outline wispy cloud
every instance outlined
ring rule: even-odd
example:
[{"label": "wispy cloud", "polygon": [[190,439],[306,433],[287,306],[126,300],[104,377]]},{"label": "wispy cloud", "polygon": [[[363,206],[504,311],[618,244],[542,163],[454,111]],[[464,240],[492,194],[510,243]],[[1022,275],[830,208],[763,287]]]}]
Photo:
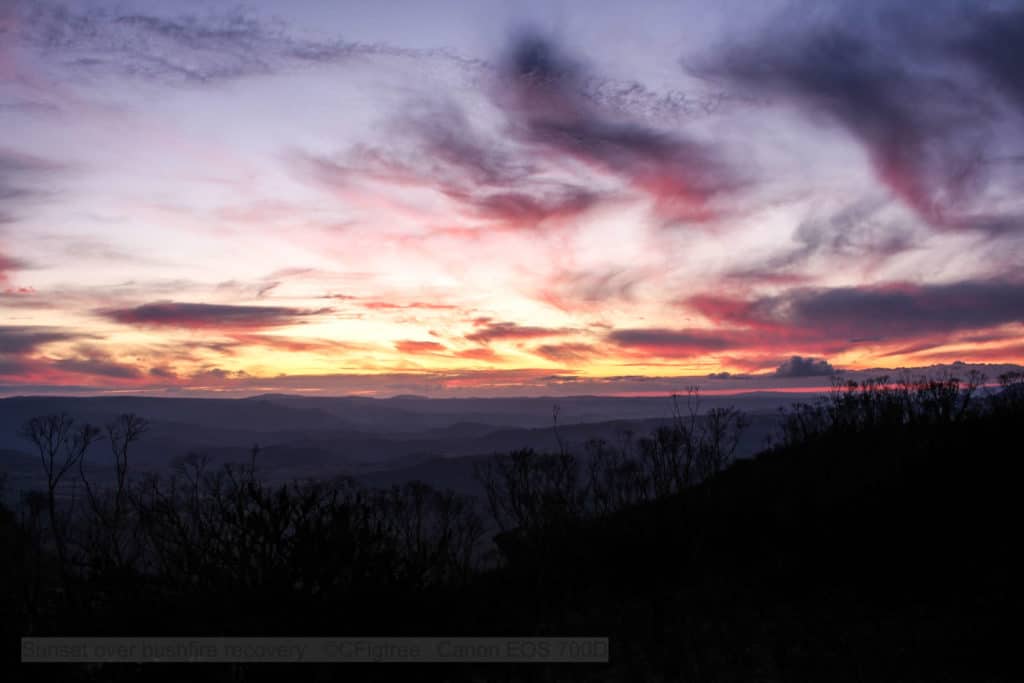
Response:
[{"label": "wispy cloud", "polygon": [[613,117],[593,104],[584,94],[587,75],[583,66],[564,55],[562,49],[548,37],[535,33],[524,33],[516,39],[500,69],[500,85],[495,88],[496,98],[511,116],[510,132],[542,153],[567,157],[611,175],[621,177],[633,187],[654,199],[657,212],[664,220],[698,222],[713,217],[712,199],[738,187],[738,174],[727,166],[713,147],[677,132],[670,133],[638,121]]},{"label": "wispy cloud", "polygon": [[761,254],[755,263],[739,264],[726,273],[727,277],[758,283],[804,284],[814,273],[809,271],[815,264],[854,264],[863,272],[871,272],[895,257],[919,247],[919,232],[905,222],[887,215],[885,202],[875,199],[862,199],[847,203],[836,209],[812,209],[806,218],[797,225],[789,241],[796,244],[786,246],[772,254]]},{"label": "wispy cloud", "polygon": [[16,2],[18,13],[17,38],[23,45],[59,56],[67,67],[93,73],[111,73],[169,83],[204,84],[273,73],[281,69],[335,63],[367,56],[397,57],[415,60],[433,59],[464,68],[477,68],[476,62],[441,50],[420,50],[299,34],[282,19],[267,19],[239,10],[198,14],[143,13],[94,6],[86,7],[45,2]]}]

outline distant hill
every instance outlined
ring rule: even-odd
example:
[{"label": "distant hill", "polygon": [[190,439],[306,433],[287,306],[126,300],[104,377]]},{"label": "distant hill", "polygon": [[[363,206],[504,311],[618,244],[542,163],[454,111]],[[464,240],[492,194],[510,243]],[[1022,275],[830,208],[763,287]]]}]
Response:
[{"label": "distant hill", "polygon": [[[382,400],[362,397],[310,397],[271,394],[242,399],[198,399],[135,397],[23,397],[0,399],[0,468],[19,467],[8,488],[25,485],[37,474],[30,464],[26,472],[5,452],[27,454],[31,445],[17,434],[24,421],[36,415],[65,412],[81,422],[103,425],[121,412],[134,412],[150,421],[150,430],[132,449],[133,472],[165,471],[169,464],[191,452],[206,453],[220,462],[248,462],[252,445],[260,445],[259,462],[263,475],[275,481],[340,474],[376,473],[367,480],[392,483],[416,474],[442,487],[465,481],[466,477],[443,459],[490,455],[522,447],[549,450],[558,446],[552,428],[552,406],[560,405],[559,430],[566,445],[578,451],[588,439],[620,440],[622,432],[631,431],[639,437],[667,420],[672,408],[669,398],[616,398],[602,397],[490,399],[430,399],[411,395]],[[752,421],[738,452],[741,458],[760,450],[774,428],[777,408],[792,395],[761,395],[706,399],[703,408],[734,404],[750,409]],[[89,462],[102,469],[110,459],[104,444],[97,444],[90,453]]]}]

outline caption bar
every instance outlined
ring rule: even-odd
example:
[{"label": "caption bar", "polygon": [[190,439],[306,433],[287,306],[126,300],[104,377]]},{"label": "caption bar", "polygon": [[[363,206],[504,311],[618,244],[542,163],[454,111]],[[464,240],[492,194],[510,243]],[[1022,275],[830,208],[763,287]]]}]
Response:
[{"label": "caption bar", "polygon": [[408,662],[431,663],[452,662],[475,663],[608,663],[608,637],[498,638],[279,638],[263,637],[241,638],[75,638],[59,637],[21,639],[21,661],[25,663],[264,663],[300,662],[321,663],[383,663]]}]

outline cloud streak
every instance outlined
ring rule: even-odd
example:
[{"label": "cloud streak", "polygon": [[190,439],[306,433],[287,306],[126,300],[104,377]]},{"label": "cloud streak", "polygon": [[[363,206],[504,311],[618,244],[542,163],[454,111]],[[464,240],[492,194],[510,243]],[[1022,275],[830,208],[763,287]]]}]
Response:
[{"label": "cloud streak", "polygon": [[536,326],[524,326],[511,322],[492,322],[488,320],[477,321],[475,331],[464,335],[467,341],[489,343],[494,341],[515,340],[527,340],[547,337],[562,336],[572,331],[564,328],[551,328]]},{"label": "cloud streak", "polygon": [[85,9],[48,2],[17,2],[17,35],[22,45],[48,53],[59,54],[69,66],[88,73],[111,73],[172,84],[206,84],[274,73],[282,69],[336,63],[368,56],[439,60],[463,69],[479,69],[481,64],[442,50],[417,50],[385,45],[299,35],[280,19],[269,20],[241,11],[216,13],[163,15],[135,13],[102,7]]},{"label": "cloud streak", "polygon": [[994,279],[930,285],[899,283],[866,287],[798,288],[779,295],[748,299],[706,296],[692,297],[687,304],[716,323],[742,326],[796,341],[829,340],[839,345],[866,341],[879,342],[993,327],[1006,324],[1024,323],[1024,283]]},{"label": "cloud streak", "polygon": [[101,309],[98,314],[114,322],[149,327],[168,327],[202,329],[259,329],[288,326],[303,322],[311,317],[331,313],[331,308],[306,309],[272,306],[249,306],[159,301],[128,308]]},{"label": "cloud streak", "polygon": [[660,358],[685,358],[733,348],[737,345],[736,341],[717,331],[694,329],[683,329],[646,328],[642,329],[619,329],[608,333],[608,340],[617,345],[626,349],[638,351]]}]

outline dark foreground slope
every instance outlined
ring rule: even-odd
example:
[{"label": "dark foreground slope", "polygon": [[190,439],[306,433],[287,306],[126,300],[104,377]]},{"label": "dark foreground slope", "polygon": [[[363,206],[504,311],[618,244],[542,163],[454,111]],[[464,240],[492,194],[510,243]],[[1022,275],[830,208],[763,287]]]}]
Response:
[{"label": "dark foreground slope", "polygon": [[[1021,507],[1021,401],[957,419],[813,431],[679,493],[602,517],[561,520],[530,533],[506,533],[498,540],[504,560],[500,568],[427,581],[421,567],[412,572],[388,548],[354,536],[337,516],[314,522],[304,565],[269,571],[242,581],[229,571],[204,566],[202,575],[102,573],[73,585],[74,599],[59,599],[29,615],[18,595],[33,578],[24,572],[28,543],[9,512],[3,512],[4,643],[9,661],[16,657],[17,636],[30,632],[39,635],[593,635],[611,638],[610,665],[427,665],[414,670],[404,665],[209,667],[182,665],[111,665],[90,669],[49,665],[15,672],[45,680],[223,680],[405,680],[411,677],[444,680],[918,681],[1024,681],[1019,652],[1020,615],[1024,602],[1019,559]],[[321,572],[343,567],[346,580],[325,582]]]}]

